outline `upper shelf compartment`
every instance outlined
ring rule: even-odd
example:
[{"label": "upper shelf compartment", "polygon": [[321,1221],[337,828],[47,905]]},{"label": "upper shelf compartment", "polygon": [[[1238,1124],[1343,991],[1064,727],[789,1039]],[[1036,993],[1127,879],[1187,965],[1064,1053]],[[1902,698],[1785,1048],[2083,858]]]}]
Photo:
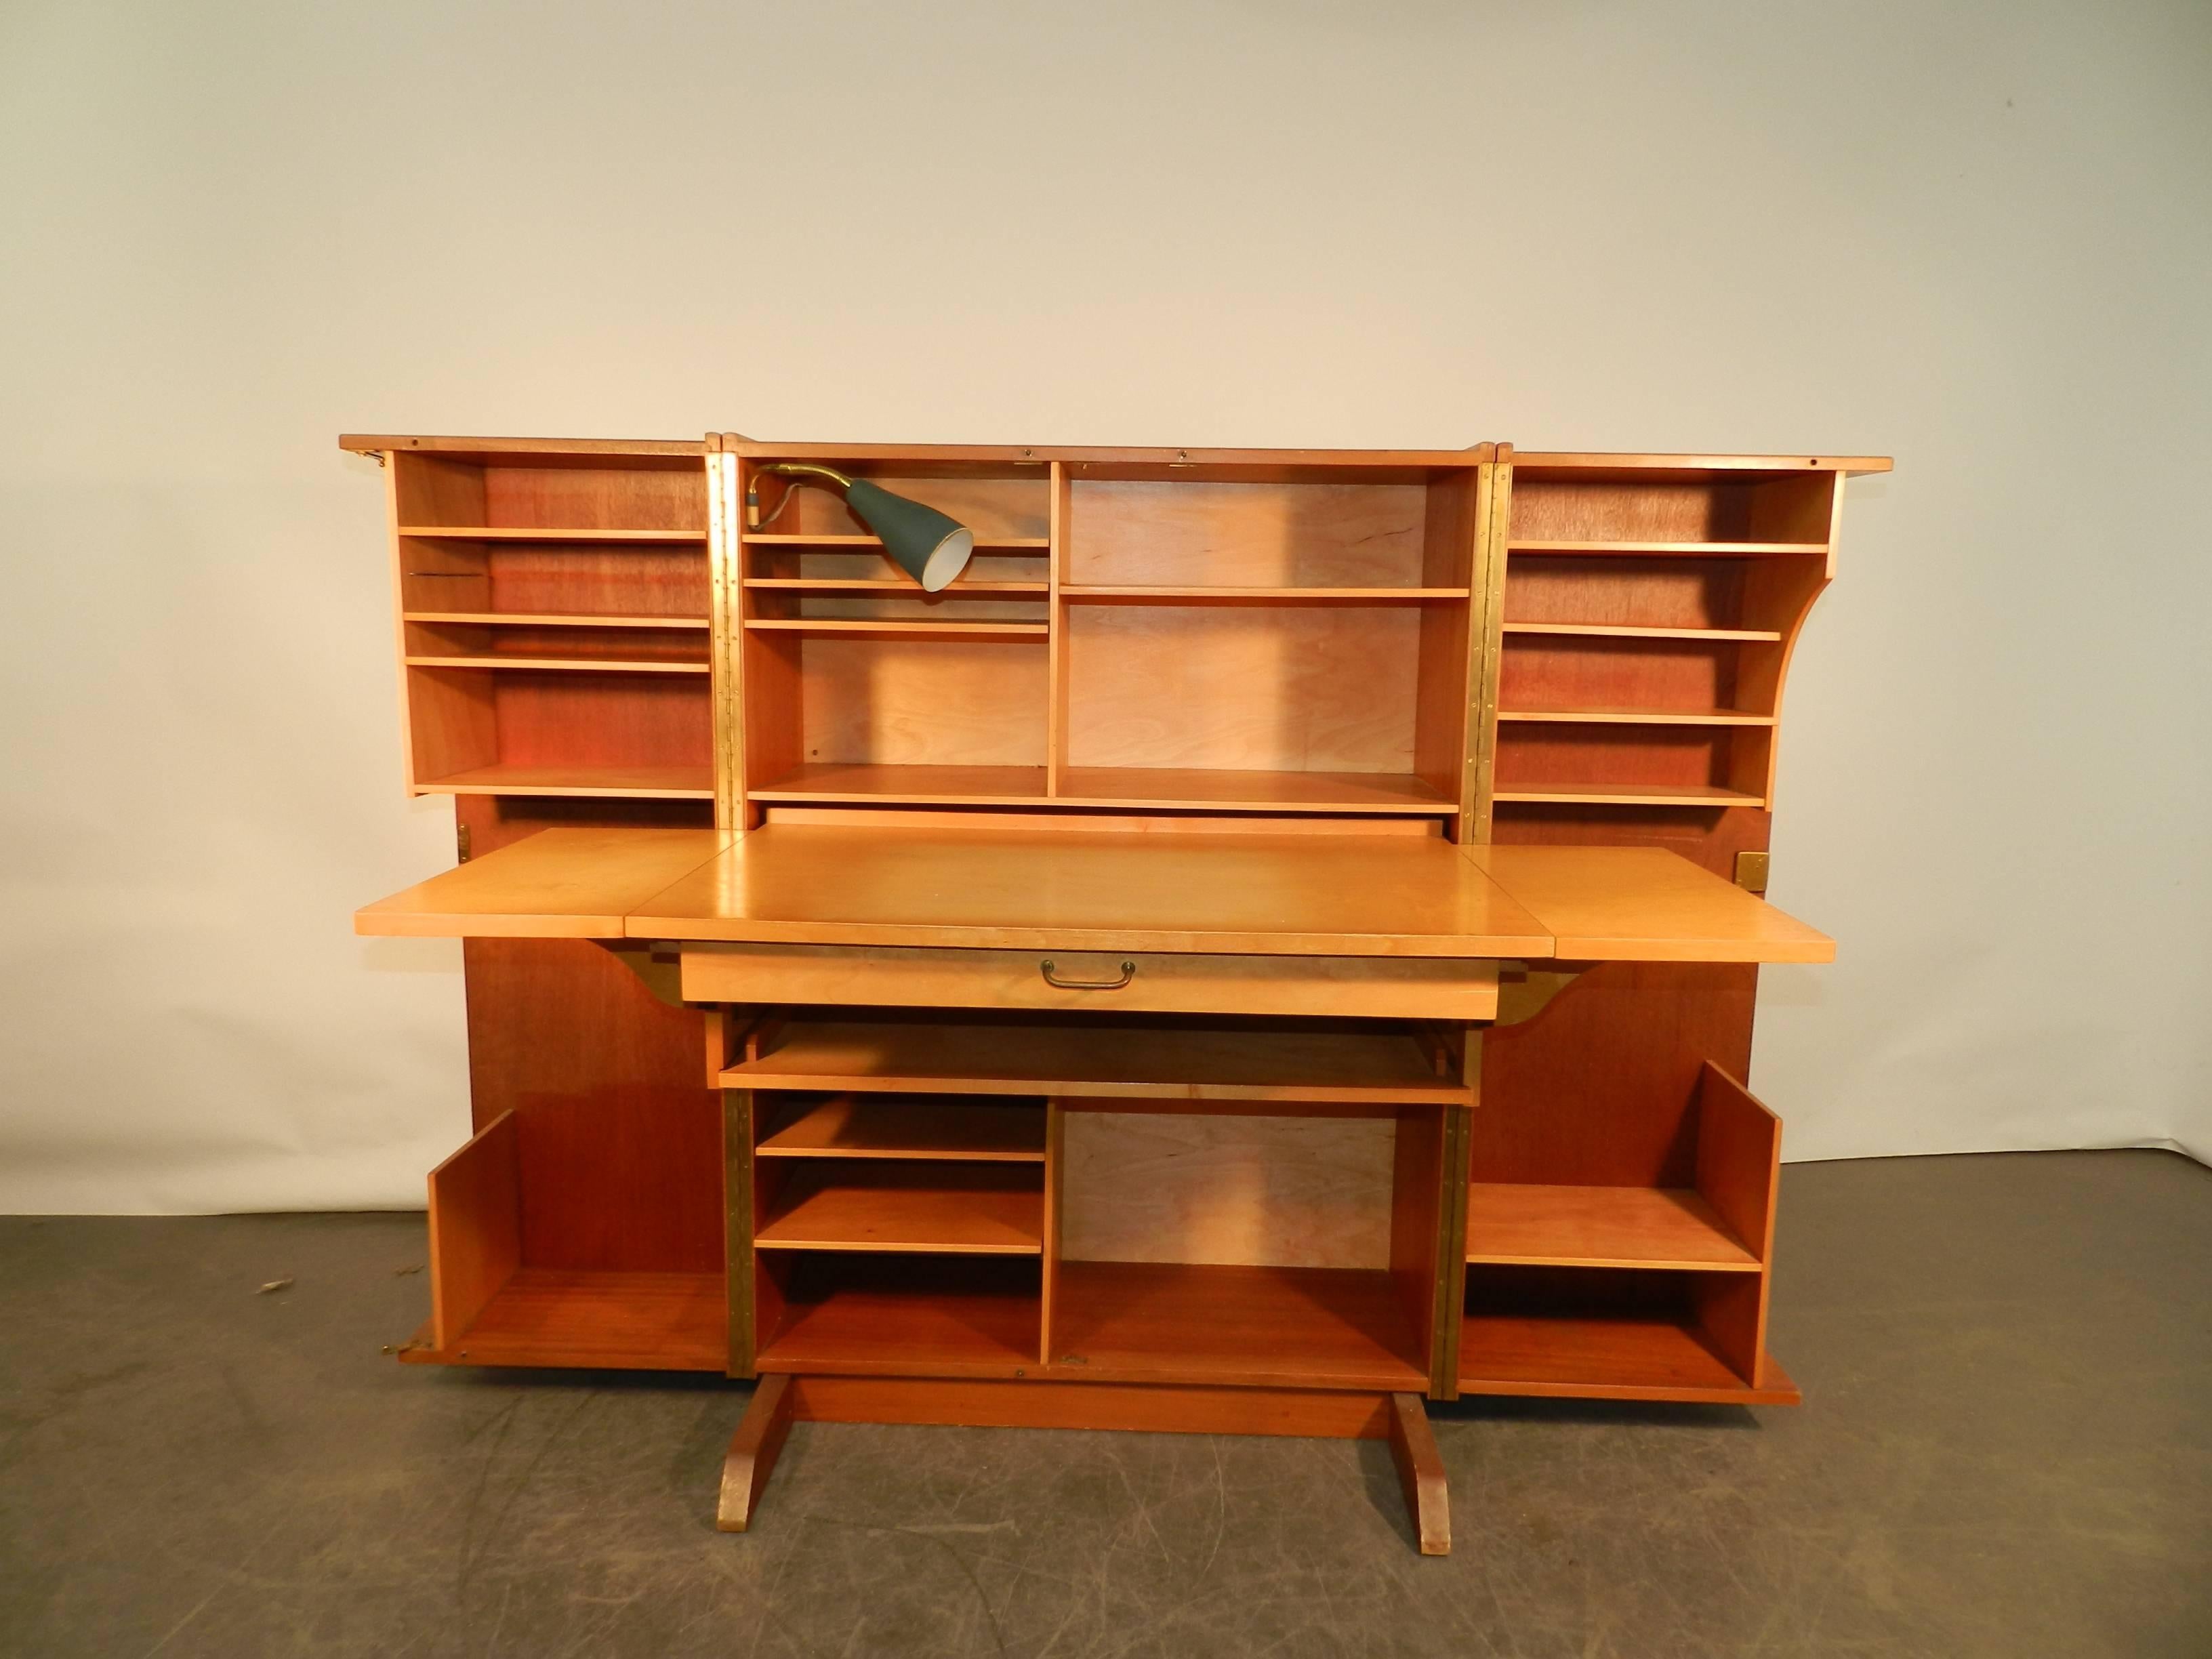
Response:
[{"label": "upper shelf compartment", "polygon": [[1117,602],[1191,603],[1239,599],[1372,602],[1378,599],[1464,599],[1471,579],[1474,541],[1475,467],[1234,466],[1215,463],[1178,467],[1070,465],[1062,576],[1068,598]]},{"label": "upper shelf compartment", "polygon": [[1513,481],[1508,552],[1705,557],[1826,555],[1832,538],[1838,473],[1809,465],[1802,471],[1701,467],[1516,465]]}]

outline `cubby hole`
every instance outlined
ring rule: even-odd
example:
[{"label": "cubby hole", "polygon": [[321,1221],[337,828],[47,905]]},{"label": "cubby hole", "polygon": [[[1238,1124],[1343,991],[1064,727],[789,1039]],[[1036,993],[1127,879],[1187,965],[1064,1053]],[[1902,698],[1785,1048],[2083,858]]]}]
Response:
[{"label": "cubby hole", "polygon": [[[833,459],[819,463],[945,513],[972,531],[978,554],[1026,552],[1039,577],[1051,530],[1050,475],[1047,464],[1009,467],[988,462],[935,465]],[[758,500],[746,507],[744,538],[757,554],[808,545],[828,548],[854,543],[878,545],[867,526],[849,511],[838,490],[759,471],[760,461],[743,462],[744,488]],[[878,571],[895,577],[897,569],[878,556]],[[781,457],[798,463],[810,458]]]},{"label": "cubby hole", "polygon": [[1146,1113],[1108,1099],[1064,1099],[1057,1247],[1048,1303],[1048,1357],[1055,1372],[1122,1382],[1194,1382],[1252,1385],[1293,1381],[1342,1388],[1425,1388],[1442,1139],[1440,1109],[1283,1104],[1256,1116],[1202,1105]]},{"label": "cubby hole", "polygon": [[1470,1266],[1468,1274],[1459,1357],[1460,1388],[1468,1393],[1723,1400],[1740,1398],[1757,1386],[1758,1351],[1744,1334],[1756,1329],[1757,1276],[1660,1271]]},{"label": "cubby hole", "polygon": [[573,454],[477,459],[400,452],[392,456],[397,520],[402,530],[542,531],[550,541],[567,532],[606,537],[633,533],[653,538],[686,538],[703,544],[707,527],[704,467],[698,455],[587,457]]},{"label": "cubby hole", "polygon": [[420,792],[610,794],[712,799],[712,712],[708,676],[701,673],[553,669],[410,666],[406,671],[412,728],[414,787]]},{"label": "cubby hole", "polygon": [[1674,468],[1644,469],[1516,465],[1509,536],[1513,544],[1562,543],[1601,549],[1607,542],[1695,547],[1714,544],[1821,551],[1828,542],[1837,473],[1815,469],[1799,473]]},{"label": "cubby hole", "polygon": [[1042,1310],[1042,1263],[1036,1256],[963,1256],[763,1249],[756,1253],[755,1309],[757,1369],[763,1371],[958,1376],[1011,1376],[1037,1369]]},{"label": "cubby hole", "polygon": [[1162,586],[1248,590],[1433,589],[1467,592],[1474,532],[1475,469],[1347,469],[1339,477],[1315,468],[1293,482],[1226,465],[1185,468],[1094,465],[1073,469],[1062,575],[1072,595],[1091,588]]},{"label": "cubby hole", "polygon": [[745,763],[748,795],[763,799],[846,801],[898,800],[951,803],[1042,802],[1046,788],[1047,643],[1038,637],[912,637],[899,633],[749,630],[745,641]]}]

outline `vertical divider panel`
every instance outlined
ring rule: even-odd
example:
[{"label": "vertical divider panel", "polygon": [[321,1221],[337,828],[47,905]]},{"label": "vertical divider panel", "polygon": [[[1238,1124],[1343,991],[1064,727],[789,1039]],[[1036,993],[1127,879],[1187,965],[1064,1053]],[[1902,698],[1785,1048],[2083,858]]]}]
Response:
[{"label": "vertical divider panel", "polygon": [[757,1353],[756,1264],[753,1237],[756,1222],[754,1199],[755,1092],[748,1090],[725,1090],[723,1146],[729,1354],[726,1375],[745,1378],[756,1375]]},{"label": "vertical divider panel", "polygon": [[1061,1255],[1065,1111],[1060,1097],[1047,1097],[1042,1263],[1039,1358],[1041,1364],[1049,1364],[1054,1358],[1055,1289]]},{"label": "vertical divider panel", "polygon": [[[1456,588],[1464,597],[1451,602],[1424,604],[1420,608],[1413,771],[1443,798],[1463,805],[1474,750],[1468,726],[1473,715],[1474,678],[1480,654],[1479,588],[1485,469],[1479,465],[1429,483],[1425,494],[1421,586]],[[1450,840],[1467,840],[1468,823],[1463,812],[1445,821]]]},{"label": "vertical divider panel", "polygon": [[1066,580],[1073,489],[1063,462],[1050,463],[1050,497],[1048,559],[1048,664],[1047,795],[1054,797],[1061,793],[1061,779],[1067,763],[1068,711],[1068,618],[1061,589]]},{"label": "vertical divider panel", "polygon": [[472,1323],[520,1266],[521,1229],[519,1137],[514,1112],[501,1113],[428,1175],[428,1227],[432,1280],[433,1336],[435,1348],[447,1353],[457,1348]]},{"label": "vertical divider panel", "polygon": [[713,698],[714,757],[716,826],[724,829],[744,827],[742,677],[742,548],[739,539],[735,455],[723,453],[719,434],[706,436],[710,614],[710,694]]},{"label": "vertical divider panel", "polygon": [[1498,686],[1502,639],[1503,590],[1506,574],[1512,486],[1511,444],[1497,445],[1495,463],[1483,468],[1481,489],[1486,499],[1480,518],[1474,576],[1474,587],[1480,596],[1474,609],[1472,623],[1479,646],[1468,715],[1469,760],[1462,782],[1462,839],[1482,845],[1492,839]]},{"label": "vertical divider panel", "polygon": [[1709,1061],[1703,1066],[1697,1086],[1696,1188],[1761,1264],[1759,1274],[1725,1275],[1735,1283],[1701,1286],[1700,1321],[1718,1352],[1752,1385],[1763,1386],[1773,1227],[1778,1179],[1781,1121],[1728,1073]]}]

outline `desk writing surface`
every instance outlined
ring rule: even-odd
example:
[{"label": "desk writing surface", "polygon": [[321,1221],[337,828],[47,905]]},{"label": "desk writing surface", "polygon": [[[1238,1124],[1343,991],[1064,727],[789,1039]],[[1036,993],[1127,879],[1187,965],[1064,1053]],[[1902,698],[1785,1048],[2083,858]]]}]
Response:
[{"label": "desk writing surface", "polygon": [[1461,851],[1531,913],[1555,940],[1552,954],[1561,960],[1731,963],[1824,963],[1834,959],[1834,940],[1686,859],[1660,848],[1468,846]]},{"label": "desk writing surface", "polygon": [[1030,950],[1112,950],[1334,956],[1515,957],[1551,954],[1550,933],[1443,839],[1358,836],[880,828],[774,824],[748,834],[629,915],[632,938],[767,943],[938,945]]},{"label": "desk writing surface", "polygon": [[701,829],[615,828],[555,828],[540,832],[356,911],[355,932],[368,935],[617,939],[625,937],[625,919],[635,908],[730,844],[730,832]]}]

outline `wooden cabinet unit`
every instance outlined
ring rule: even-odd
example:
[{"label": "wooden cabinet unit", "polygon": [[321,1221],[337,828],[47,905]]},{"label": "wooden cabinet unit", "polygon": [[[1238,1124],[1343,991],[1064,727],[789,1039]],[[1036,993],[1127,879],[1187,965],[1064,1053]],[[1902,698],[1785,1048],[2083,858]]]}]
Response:
[{"label": "wooden cabinet unit", "polygon": [[[1781,1124],[1744,1086],[1758,963],[1827,961],[1832,943],[1760,898],[1788,655],[1834,563],[1845,478],[1888,465],[1873,458],[1095,449],[766,444],[717,434],[697,444],[357,436],[387,464],[410,791],[454,794],[463,862],[357,915],[360,932],[465,939],[476,1134],[430,1177],[433,1313],[407,1361],[700,1370],[759,1379],[724,1467],[722,1524],[746,1527],[791,1420],[1024,1425],[1389,1438],[1425,1552],[1449,1547],[1443,1479],[1421,1401],[1485,1394],[1778,1404],[1798,1395],[1765,1345]],[[958,519],[976,550],[942,592],[910,581],[838,495],[768,468],[829,465]]]}]

